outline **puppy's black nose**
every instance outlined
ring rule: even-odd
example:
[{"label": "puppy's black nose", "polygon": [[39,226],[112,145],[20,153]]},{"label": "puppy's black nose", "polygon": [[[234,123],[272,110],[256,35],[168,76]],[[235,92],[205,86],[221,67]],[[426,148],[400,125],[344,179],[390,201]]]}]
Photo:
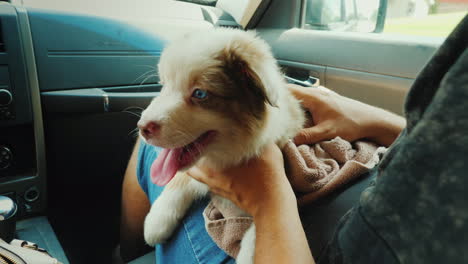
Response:
[{"label": "puppy's black nose", "polygon": [[159,125],[155,122],[151,121],[147,122],[143,122],[139,121],[137,125],[145,139],[148,139],[155,136],[159,129],[160,129],[160,125]]}]

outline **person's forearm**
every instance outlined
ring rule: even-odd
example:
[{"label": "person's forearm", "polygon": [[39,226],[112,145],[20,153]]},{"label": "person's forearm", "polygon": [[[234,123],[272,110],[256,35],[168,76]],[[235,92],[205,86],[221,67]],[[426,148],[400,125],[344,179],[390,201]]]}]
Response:
[{"label": "person's forearm", "polygon": [[378,109],[374,114],[378,113],[380,119],[376,120],[372,127],[373,127],[372,135],[377,135],[370,139],[380,144],[388,147],[392,144],[401,132],[406,126],[406,119],[402,117],[382,109]]},{"label": "person's forearm", "polygon": [[283,200],[283,204],[272,207],[267,206],[254,216],[254,220],[256,227],[256,236],[255,263],[259,264],[264,263],[315,263],[311,254],[306,237],[300,219],[297,206],[292,206]]},{"label": "person's forearm", "polygon": [[120,226],[120,257],[126,262],[134,259],[142,255],[150,250],[150,247],[146,245],[143,236],[143,225],[145,217],[150,207],[150,202],[138,182],[136,171],[138,160],[138,154],[140,141],[138,139],[136,143],[130,159],[124,176],[124,180],[122,186],[121,221]]}]

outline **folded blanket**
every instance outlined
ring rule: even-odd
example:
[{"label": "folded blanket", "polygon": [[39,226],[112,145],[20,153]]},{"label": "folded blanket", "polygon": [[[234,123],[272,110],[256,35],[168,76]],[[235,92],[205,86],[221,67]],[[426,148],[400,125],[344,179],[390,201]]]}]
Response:
[{"label": "folded blanket", "polygon": [[[386,151],[386,147],[380,147],[373,143],[364,141],[359,141],[351,143],[338,137],[332,140],[320,142],[312,145],[301,145],[297,146],[290,140],[283,149],[286,172],[290,182],[297,195],[299,205],[310,203],[326,196],[339,189],[369,171],[379,162],[381,154]],[[240,242],[245,232],[252,223],[252,217],[239,217],[228,211],[220,211],[221,206],[217,206],[214,199],[204,210],[205,225],[208,233],[219,247],[232,257],[236,257],[240,247]]]},{"label": "folded blanket", "polygon": [[303,145],[297,146],[292,142],[288,142],[283,150],[283,154],[285,158],[287,175],[291,184],[297,195],[299,206],[312,202],[329,194],[357,178],[372,169],[380,160],[380,156],[386,151],[386,147],[380,147],[373,143],[365,141],[359,141],[352,143],[337,137],[335,139],[311,145]]}]

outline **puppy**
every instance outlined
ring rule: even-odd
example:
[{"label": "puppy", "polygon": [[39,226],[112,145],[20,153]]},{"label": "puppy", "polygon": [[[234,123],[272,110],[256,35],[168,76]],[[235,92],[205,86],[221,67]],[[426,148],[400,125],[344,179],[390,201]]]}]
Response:
[{"label": "puppy", "polygon": [[[160,95],[154,99],[143,113],[138,123],[141,136],[147,143],[164,148],[151,167],[151,178],[154,184],[167,185],[162,193],[152,206],[145,220],[144,233],[146,242],[150,245],[164,242],[169,238],[194,200],[208,194],[209,188],[183,173],[197,162],[215,169],[236,165],[258,155],[266,144],[275,142],[280,148],[301,129],[305,118],[299,103],[290,93],[267,43],[251,32],[222,28],[189,34],[167,46],[162,53],[158,67],[160,80],[163,85]],[[252,263],[255,249],[255,228],[253,224],[244,236],[237,259],[237,263]],[[225,200],[222,206],[236,207],[233,203]],[[239,215],[247,215],[239,209]],[[212,199],[223,199],[217,196]]]}]

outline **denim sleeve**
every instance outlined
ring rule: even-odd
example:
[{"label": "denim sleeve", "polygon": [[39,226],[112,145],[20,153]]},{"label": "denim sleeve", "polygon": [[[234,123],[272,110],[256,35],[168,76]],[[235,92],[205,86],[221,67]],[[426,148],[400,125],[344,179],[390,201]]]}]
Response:
[{"label": "denim sleeve", "polygon": [[146,142],[141,141],[139,148],[137,164],[137,175],[138,181],[141,187],[148,197],[152,203],[160,193],[163,188],[155,185],[150,181],[150,169],[152,164],[157,157],[161,149],[157,147],[144,143]]},{"label": "denim sleeve", "polygon": [[148,159],[144,158],[147,156],[148,150],[148,145],[146,144],[141,140],[140,142],[138,154],[137,159],[137,169],[136,167],[137,173],[136,171],[138,182],[143,190],[146,194],[148,197],[148,177],[145,177],[146,173],[145,172],[145,168],[148,166],[145,166],[146,162],[144,162]]},{"label": "denim sleeve", "polygon": [[[163,263],[206,264],[229,263],[234,263],[234,259],[231,258],[216,245],[206,231],[202,213],[209,201],[209,196],[194,202],[184,218],[174,232],[170,240],[163,244],[156,245],[156,263],[160,264]],[[157,147],[147,144],[142,141],[139,147],[137,166],[137,175],[138,181],[141,187],[152,204],[162,192],[165,188],[153,184],[150,179],[150,170],[151,166],[161,149]]]}]

